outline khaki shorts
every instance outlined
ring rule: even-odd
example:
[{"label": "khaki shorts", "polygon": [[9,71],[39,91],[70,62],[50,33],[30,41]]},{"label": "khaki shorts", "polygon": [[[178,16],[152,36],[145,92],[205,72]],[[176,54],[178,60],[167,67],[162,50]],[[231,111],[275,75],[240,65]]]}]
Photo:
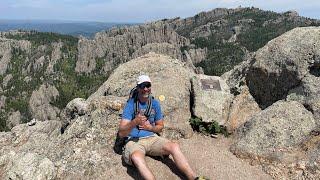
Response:
[{"label": "khaki shorts", "polygon": [[132,153],[138,150],[145,154],[145,155],[156,156],[160,156],[165,154],[165,150],[164,152],[163,147],[166,143],[170,142],[169,140],[159,136],[155,135],[156,136],[146,137],[148,138],[135,139],[128,141],[126,145],[125,144],[125,149],[123,152],[123,156],[122,156],[125,162],[130,165],[133,165],[130,157]]}]

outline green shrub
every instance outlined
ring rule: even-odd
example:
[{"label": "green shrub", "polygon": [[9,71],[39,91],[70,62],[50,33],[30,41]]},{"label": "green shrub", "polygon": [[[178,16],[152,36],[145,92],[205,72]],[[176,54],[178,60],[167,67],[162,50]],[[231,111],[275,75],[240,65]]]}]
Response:
[{"label": "green shrub", "polygon": [[228,137],[230,135],[227,131],[226,127],[218,124],[216,121],[210,122],[203,122],[202,119],[196,117],[194,118],[190,118],[189,122],[190,122],[191,127],[196,131],[207,135],[214,134],[222,134],[226,137]]},{"label": "green shrub", "polygon": [[96,66],[94,72],[96,73],[100,73],[102,71],[105,64],[105,57],[101,57],[103,58],[98,58],[94,59],[96,60]]},{"label": "green shrub", "polygon": [[7,113],[5,113],[1,111],[0,112],[0,132],[5,131],[9,131],[9,130],[6,125],[6,122],[8,118],[6,114]]},{"label": "green shrub", "polygon": [[224,44],[220,44],[210,45],[216,47],[213,49],[208,49],[208,53],[206,59],[195,65],[203,68],[205,74],[210,75],[220,76],[224,73],[231,70],[238,64],[242,62],[245,54],[242,49],[238,45],[230,43],[226,43]]}]

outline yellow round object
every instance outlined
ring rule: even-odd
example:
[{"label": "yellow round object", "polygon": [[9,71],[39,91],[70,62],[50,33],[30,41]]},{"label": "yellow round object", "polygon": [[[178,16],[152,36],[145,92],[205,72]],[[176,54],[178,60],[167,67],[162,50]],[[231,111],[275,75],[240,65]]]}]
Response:
[{"label": "yellow round object", "polygon": [[165,100],[165,96],[163,95],[161,95],[158,97],[160,101],[164,101]]}]

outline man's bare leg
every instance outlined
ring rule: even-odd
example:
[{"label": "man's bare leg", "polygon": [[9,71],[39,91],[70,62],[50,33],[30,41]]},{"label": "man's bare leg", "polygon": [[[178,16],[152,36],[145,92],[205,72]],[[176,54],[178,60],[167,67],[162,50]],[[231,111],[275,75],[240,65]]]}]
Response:
[{"label": "man's bare leg", "polygon": [[169,142],[165,144],[163,148],[169,154],[171,154],[175,162],[175,163],[180,170],[189,178],[187,179],[193,180],[196,178],[196,174],[195,173],[190,166],[186,158],[181,151],[179,146],[177,143],[171,142]]},{"label": "man's bare leg", "polygon": [[148,167],[145,160],[145,154],[140,151],[136,150],[138,151],[134,151],[131,155],[131,159],[132,161],[139,171],[142,177],[147,180],[155,180],[155,178],[154,176]]}]

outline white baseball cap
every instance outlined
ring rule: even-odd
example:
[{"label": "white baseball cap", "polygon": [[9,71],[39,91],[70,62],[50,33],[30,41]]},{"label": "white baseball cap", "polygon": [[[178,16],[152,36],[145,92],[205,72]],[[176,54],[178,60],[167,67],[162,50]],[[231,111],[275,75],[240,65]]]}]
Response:
[{"label": "white baseball cap", "polygon": [[140,75],[137,79],[137,84],[140,84],[144,82],[150,82],[151,84],[151,81],[149,77],[150,76],[144,75]]}]

